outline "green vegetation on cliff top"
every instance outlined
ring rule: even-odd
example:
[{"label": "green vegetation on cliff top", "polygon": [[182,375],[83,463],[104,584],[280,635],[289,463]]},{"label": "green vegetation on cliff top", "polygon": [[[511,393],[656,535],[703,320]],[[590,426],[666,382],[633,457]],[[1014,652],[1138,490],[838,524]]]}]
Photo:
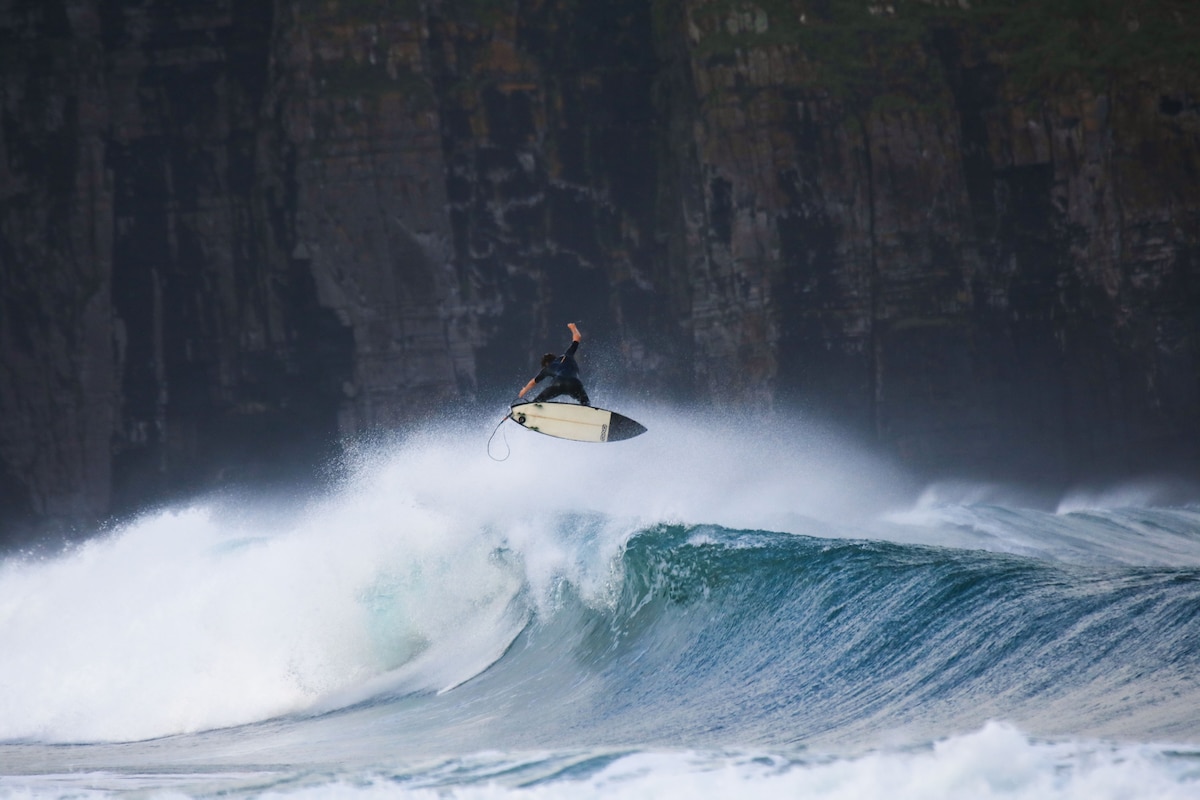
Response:
[{"label": "green vegetation on cliff top", "polygon": [[919,102],[938,67],[934,36],[947,32],[978,57],[1004,69],[1018,92],[1031,96],[1065,81],[1102,85],[1129,75],[1194,76],[1200,73],[1200,0],[713,0],[695,7],[693,19],[703,31],[697,54],[707,58],[724,58],[741,49],[783,44],[796,45],[813,62],[816,79],[832,93],[846,97],[864,97],[898,90]]}]

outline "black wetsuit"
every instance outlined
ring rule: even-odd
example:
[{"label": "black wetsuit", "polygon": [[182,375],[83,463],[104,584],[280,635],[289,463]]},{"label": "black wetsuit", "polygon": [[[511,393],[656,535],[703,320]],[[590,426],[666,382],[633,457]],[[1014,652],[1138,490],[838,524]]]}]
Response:
[{"label": "black wetsuit", "polygon": [[539,372],[535,380],[535,384],[547,378],[552,378],[551,383],[536,396],[532,402],[543,402],[565,394],[575,399],[583,405],[590,405],[588,396],[579,377],[579,367],[574,357],[579,345],[579,341],[573,341],[565,353]]}]

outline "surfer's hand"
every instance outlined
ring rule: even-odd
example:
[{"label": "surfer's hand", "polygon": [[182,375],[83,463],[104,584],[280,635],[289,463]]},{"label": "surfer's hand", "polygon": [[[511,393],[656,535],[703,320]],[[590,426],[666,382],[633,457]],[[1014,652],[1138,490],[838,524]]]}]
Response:
[{"label": "surfer's hand", "polygon": [[580,340],[581,336],[575,322],[570,322],[567,326],[572,333],[575,340]]}]

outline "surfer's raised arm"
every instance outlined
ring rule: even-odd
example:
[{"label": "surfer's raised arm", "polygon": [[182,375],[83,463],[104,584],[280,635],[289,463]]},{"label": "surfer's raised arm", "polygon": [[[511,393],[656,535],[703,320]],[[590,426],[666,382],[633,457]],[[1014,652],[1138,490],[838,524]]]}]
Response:
[{"label": "surfer's raised arm", "polygon": [[574,357],[582,337],[576,324],[572,322],[567,324],[572,334],[572,342],[563,355],[548,352],[541,358],[541,371],[520,390],[518,397],[523,398],[537,383],[546,378],[552,378],[550,385],[536,396],[532,402],[543,402],[555,397],[566,394],[573,398],[583,405],[590,405],[590,401],[579,377],[579,367]]}]

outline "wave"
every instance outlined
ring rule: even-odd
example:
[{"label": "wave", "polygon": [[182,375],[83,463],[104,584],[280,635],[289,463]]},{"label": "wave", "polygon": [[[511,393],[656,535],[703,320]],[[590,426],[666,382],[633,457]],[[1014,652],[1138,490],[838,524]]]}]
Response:
[{"label": "wave", "polygon": [[325,496],[279,514],[216,500],[141,518],[60,555],[6,559],[0,574],[0,742],[116,742],[188,734],[186,748],[224,747],[220,728],[261,725],[258,748],[282,747],[303,762],[305,741],[334,741],[358,759],[378,755],[361,731],[388,746],[456,753],[505,746],[865,746],[882,735],[923,742],[1004,718],[1038,734],[1194,738],[1200,630],[1192,612],[1200,598],[1200,516],[1195,507],[1033,508],[996,496],[918,492],[902,475],[827,434],[794,426],[786,438],[730,422],[677,418],[641,409],[652,434],[565,460],[561,443],[532,435],[514,436],[506,463],[488,459],[479,421],[362,447],[344,479]]},{"label": "wave", "polygon": [[1200,597],[1200,573],[1173,569],[1085,569],[1006,555],[869,541],[831,540],[711,527],[660,526],[633,536],[620,558],[621,578],[609,605],[599,608],[573,598],[568,588],[556,613],[532,622],[501,661],[451,698],[424,698],[421,723],[408,713],[395,716],[393,734],[404,741],[453,727],[462,706],[488,705],[498,716],[473,726],[454,746],[475,750],[499,735],[514,746],[543,747],[551,743],[708,747],[751,744],[766,746],[857,745],[876,740],[881,732],[918,741],[978,727],[991,718],[1005,719],[1045,735],[1081,734],[1123,737],[1195,737],[1198,732],[1190,710],[1200,698],[1195,679],[1200,662],[1200,625],[1192,613]]}]

